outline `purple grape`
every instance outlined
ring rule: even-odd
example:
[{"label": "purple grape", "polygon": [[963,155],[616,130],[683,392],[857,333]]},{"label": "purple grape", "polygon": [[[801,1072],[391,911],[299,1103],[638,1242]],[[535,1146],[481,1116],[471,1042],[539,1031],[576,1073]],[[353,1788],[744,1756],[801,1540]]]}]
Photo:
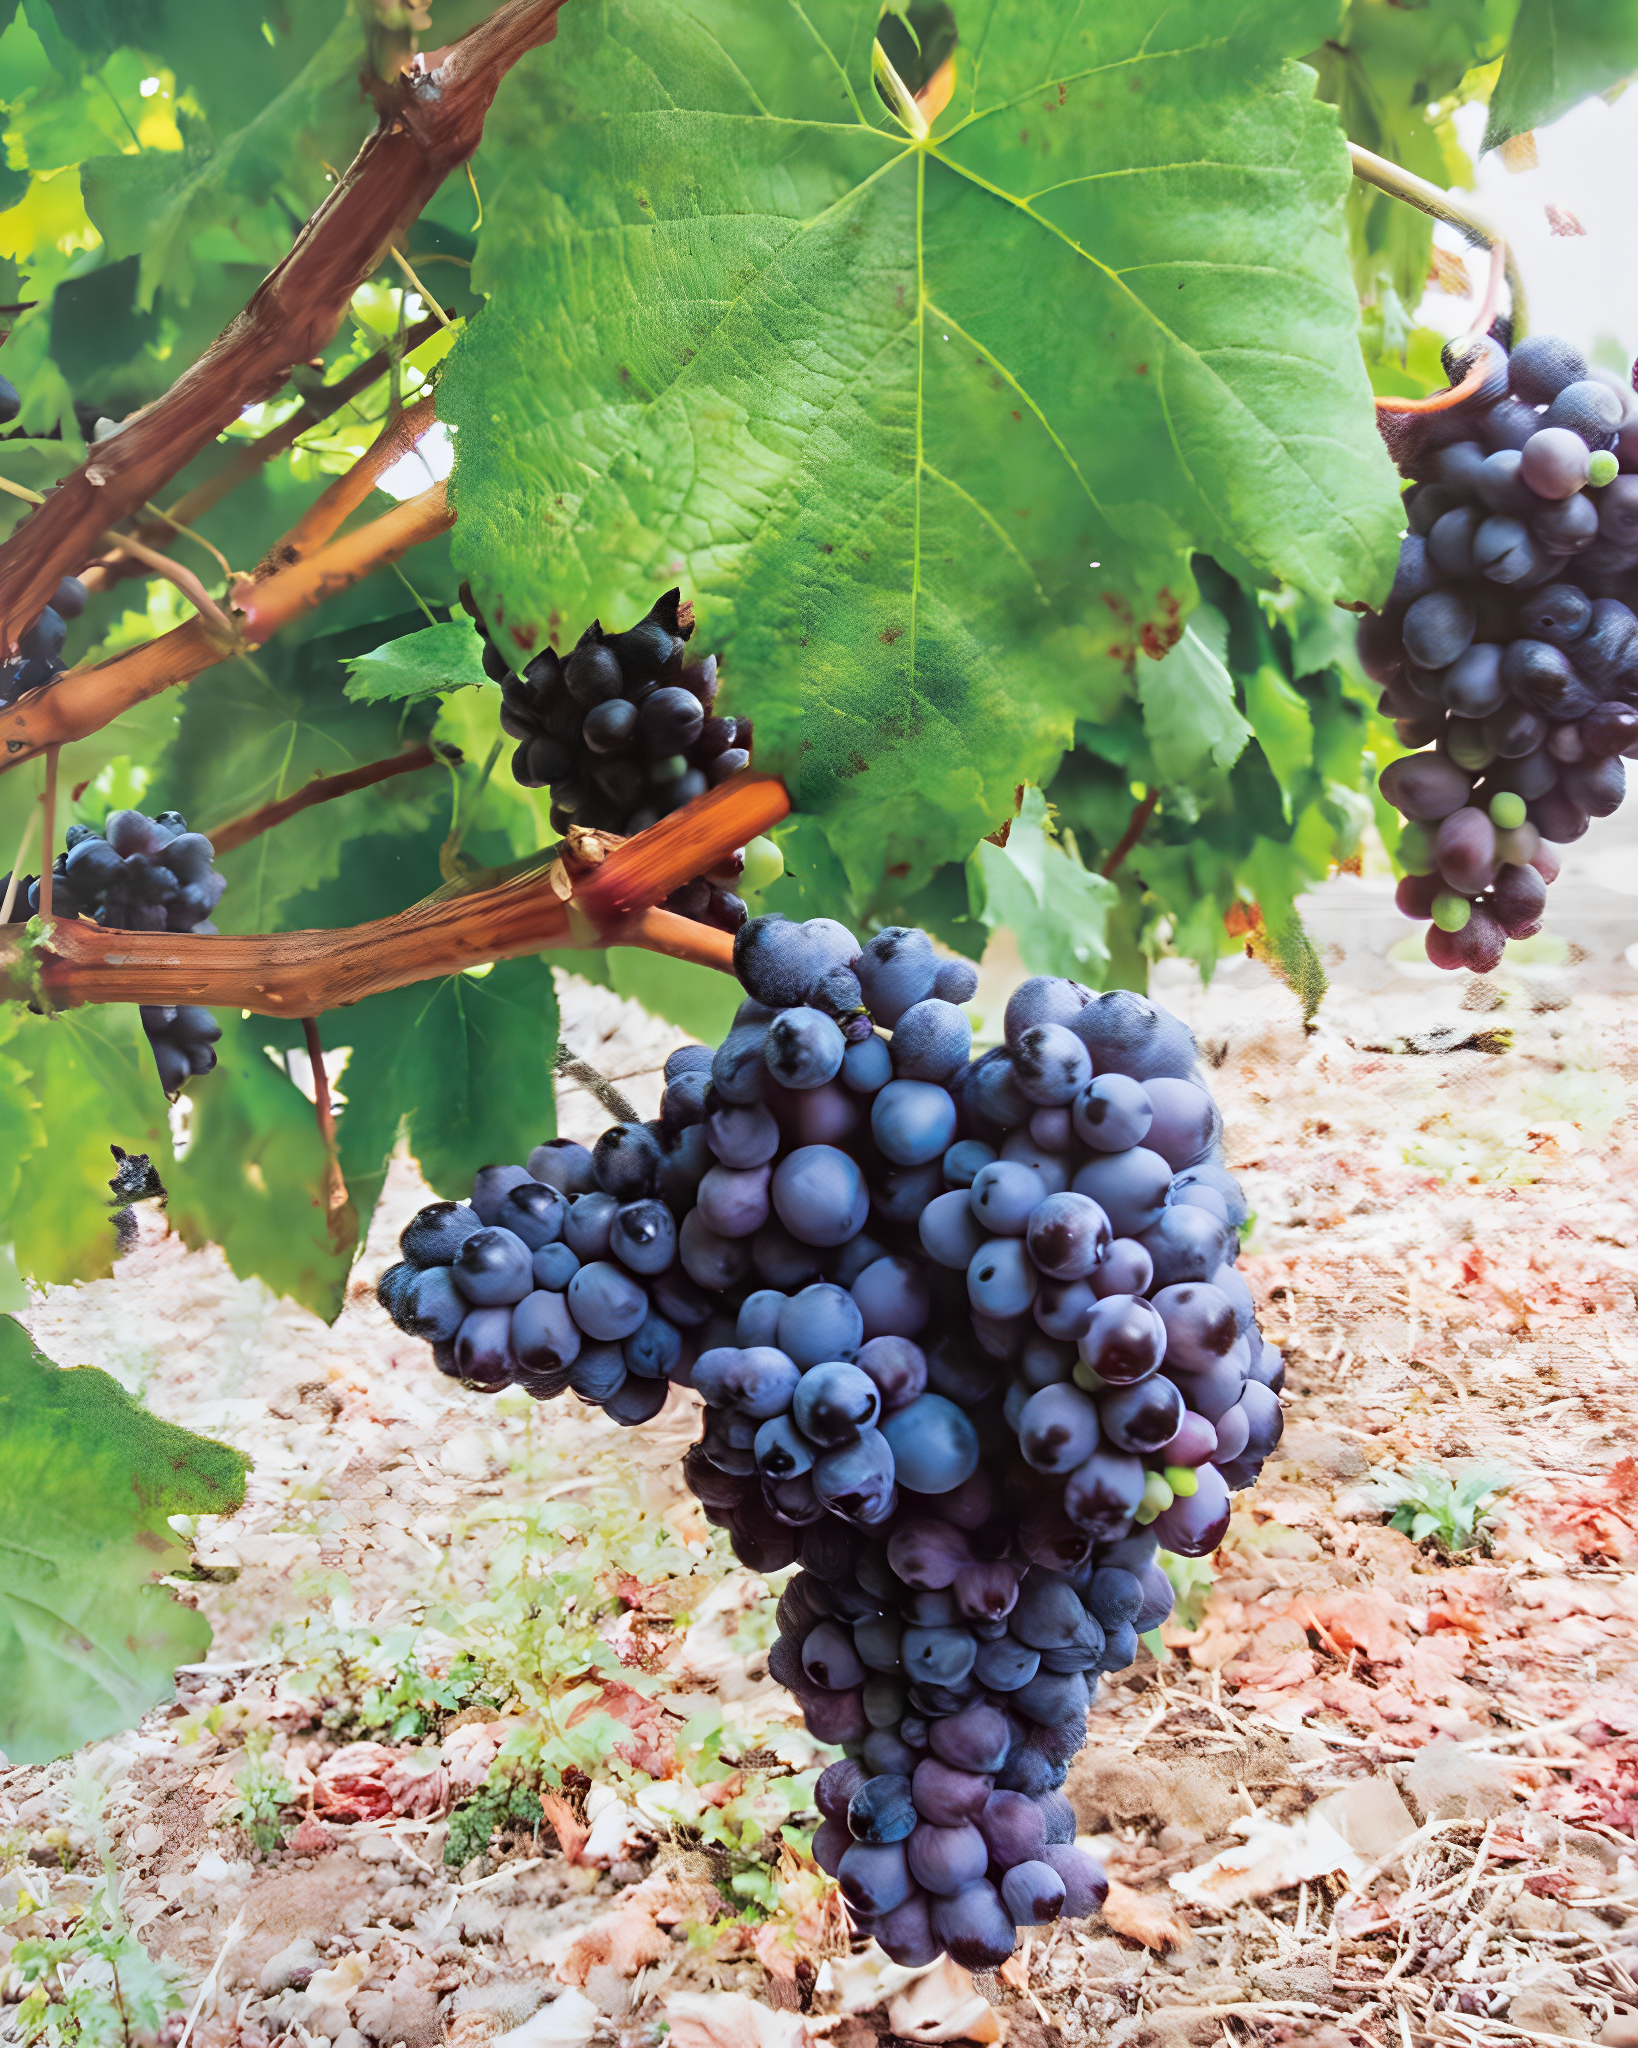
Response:
[{"label": "purple grape", "polygon": [[855,1840],[877,1846],[907,1841],[918,1826],[918,1817],[912,1801],[909,1777],[895,1774],[871,1776],[853,1795],[847,1810],[848,1825]]},{"label": "purple grape", "polygon": [[1496,830],[1486,811],[1468,805],[1442,820],[1434,840],[1434,852],[1442,879],[1449,888],[1467,895],[1479,895],[1494,879],[1499,863],[1496,848]]},{"label": "purple grape", "polygon": [[1010,1738],[1005,1717],[996,1709],[980,1702],[931,1724],[930,1744],[937,1757],[959,1771],[981,1774],[995,1772],[1007,1754]]},{"label": "purple grape", "polygon": [[1065,1886],[1063,1917],[1074,1919],[1084,1918],[1101,1911],[1108,1894],[1108,1881],[1101,1866],[1085,1852],[1070,1844],[1046,1846],[1041,1858],[1058,1874]]},{"label": "purple grape", "polygon": [[1167,1350],[1167,1329],[1156,1307],[1137,1296],[1111,1295],[1098,1303],[1091,1328],[1078,1344],[1081,1359],[1102,1379],[1112,1384],[1132,1384],[1157,1371]]},{"label": "purple grape", "polygon": [[929,1915],[930,1931],[953,1959],[969,1970],[996,1968],[1010,1956],[1015,1945],[1015,1929],[998,1892],[987,1880],[981,1879],[949,1897],[933,1895]]},{"label": "purple grape", "polygon": [[990,1861],[984,1835],[970,1822],[942,1826],[923,1819],[907,1840],[907,1861],[911,1874],[927,1892],[940,1896],[952,1895],[983,1877]]},{"label": "purple grape", "polygon": [[1467,597],[1453,587],[1438,588],[1417,599],[1406,611],[1401,630],[1405,648],[1411,658],[1428,668],[1442,669],[1457,659],[1474,640],[1477,629],[1477,612]]},{"label": "purple grape", "polygon": [[[1032,1209],[1027,1220],[1027,1243],[1030,1259],[1040,1272],[1058,1280],[1081,1280],[1094,1272],[1106,1255],[1113,1239],[1108,1217],[1091,1197],[1070,1191],[1047,1196]],[[1189,1085],[1156,1081],[1154,1087]]]},{"label": "purple grape", "polygon": [[1145,1295],[1153,1280],[1153,1262],[1147,1250],[1133,1238],[1116,1238],[1091,1278],[1092,1291],[1101,1300],[1116,1295]]},{"label": "purple grape", "polygon": [[1006,1870],[1001,1885],[1003,1904],[1008,1915],[1019,1926],[1041,1925],[1056,1920],[1063,1911],[1067,1894],[1063,1879],[1052,1866],[1040,1859],[1021,1862]]},{"label": "purple grape", "polygon": [[931,1755],[917,1765],[912,1777],[912,1797],[918,1813],[927,1821],[939,1827],[952,1828],[975,1821],[984,1808],[991,1790],[990,1775],[951,1764]]},{"label": "purple grape", "polygon": [[1027,1463],[1039,1472],[1067,1475],[1093,1454],[1099,1443],[1099,1409],[1091,1398],[1073,1385],[1055,1384],[1033,1394],[1025,1401],[1017,1430],[1020,1450]]},{"label": "purple grape", "polygon": [[1405,756],[1388,764],[1379,775],[1379,787],[1384,799],[1403,815],[1423,823],[1435,823],[1467,803],[1471,787],[1470,779],[1440,754],[1426,753]]},{"label": "purple grape", "polygon": [[1124,1534],[1143,1497],[1145,1474],[1141,1460],[1128,1454],[1100,1449],[1070,1476],[1064,1496],[1064,1509],[1071,1520],[1099,1541],[1114,1541]]},{"label": "purple grape", "polygon": [[856,1841],[841,1857],[835,1876],[848,1904],[862,1912],[886,1913],[903,1904],[911,1895],[913,1885],[902,1841],[872,1845]]},{"label": "purple grape", "polygon": [[1216,1466],[1208,1464],[1196,1468],[1196,1491],[1193,1495],[1176,1497],[1151,1525],[1164,1548],[1180,1556],[1205,1556],[1217,1548],[1227,1530],[1231,1511],[1230,1494]]},{"label": "purple grape", "polygon": [[[922,1349],[905,1337],[889,1335],[870,1338],[859,1350],[854,1362],[876,1384],[884,1415],[890,1417],[918,1402],[927,1385],[927,1361]],[[942,1412],[934,1410],[929,1414],[939,1418]]]},{"label": "purple grape", "polygon": [[1047,1022],[1033,1025],[1009,1041],[1013,1054],[1013,1071],[1022,1092],[1033,1103],[1046,1106],[1067,1105],[1075,1099],[1091,1080],[1091,1056],[1081,1039],[1062,1024]]},{"label": "purple grape", "polygon": [[888,1543],[888,1561],[898,1577],[911,1587],[937,1591],[951,1587],[960,1571],[974,1562],[969,1544],[960,1530],[949,1523],[929,1517],[917,1517],[904,1523],[892,1533]]},{"label": "purple grape", "polygon": [[932,1931],[929,1910],[930,1901],[924,1893],[916,1892],[891,1911],[876,1917],[874,1931],[876,1941],[893,1962],[905,1968],[920,1969],[938,1960],[942,1947]]},{"label": "purple grape", "polygon": [[1184,1400],[1173,1381],[1158,1374],[1135,1385],[1110,1389],[1098,1396],[1097,1409],[1103,1437],[1116,1448],[1144,1456],[1155,1454],[1175,1436],[1184,1419]]},{"label": "purple grape", "polygon": [[1046,1847],[1046,1828],[1044,1814],[1034,1801],[1016,1792],[1001,1790],[991,1794],[977,1824],[994,1862],[1004,1869],[1036,1859]]},{"label": "purple grape", "polygon": [[1197,1412],[1189,1411],[1184,1414],[1175,1435],[1153,1455],[1162,1466],[1196,1467],[1214,1458],[1217,1450],[1217,1433],[1214,1425]]}]

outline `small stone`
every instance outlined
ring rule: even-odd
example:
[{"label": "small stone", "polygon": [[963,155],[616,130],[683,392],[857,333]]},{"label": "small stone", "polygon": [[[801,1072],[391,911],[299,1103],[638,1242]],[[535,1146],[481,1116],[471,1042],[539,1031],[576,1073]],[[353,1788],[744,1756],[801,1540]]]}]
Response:
[{"label": "small stone", "polygon": [[1554,2034],[1575,2039],[1590,2040],[1593,2033],[1587,2015],[1567,1998],[1555,1992],[1544,1990],[1529,1990],[1514,1996],[1508,2004],[1508,2020],[1512,2025],[1535,2032]]}]

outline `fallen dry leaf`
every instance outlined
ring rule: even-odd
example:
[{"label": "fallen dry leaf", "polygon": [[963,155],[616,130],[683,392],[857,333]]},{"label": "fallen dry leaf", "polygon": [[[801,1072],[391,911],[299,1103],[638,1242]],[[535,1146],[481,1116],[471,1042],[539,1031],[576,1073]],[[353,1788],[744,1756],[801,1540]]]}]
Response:
[{"label": "fallen dry leaf", "polygon": [[665,2009],[672,2042],[679,2048],[803,2048],[809,2037],[800,2015],[771,2008],[738,1993],[676,1993],[666,2000]]},{"label": "fallen dry leaf", "polygon": [[[1247,1822],[1246,1839],[1190,1870],[1175,1873],[1169,1881],[1173,1890],[1192,1902],[1223,1908],[1270,1896],[1334,1872],[1343,1872],[1350,1880],[1361,1875],[1368,1865],[1325,1817],[1309,1813],[1288,1824],[1256,1817]],[[1115,1886],[1111,1886],[1111,1900],[1104,1908],[1109,1919]],[[1152,1947],[1164,1945],[1139,1934]]]},{"label": "fallen dry leaf", "polygon": [[544,1816],[554,1833],[565,1859],[572,1864],[578,1861],[580,1853],[590,1833],[589,1825],[578,1818],[568,1800],[563,1794],[554,1790],[541,1790],[539,1797]]},{"label": "fallen dry leaf", "polygon": [[1001,2016],[975,1988],[971,1974],[946,1955],[892,1997],[887,2008],[891,2031],[899,2037],[933,2044],[966,2040],[982,2043],[1000,2042],[1004,2032]]},{"label": "fallen dry leaf", "polygon": [[1116,1932],[1155,1950],[1177,1949],[1190,1945],[1194,1938],[1192,1932],[1162,1893],[1142,1893],[1111,1879],[1107,1898],[1102,1909],[1102,1918]]}]

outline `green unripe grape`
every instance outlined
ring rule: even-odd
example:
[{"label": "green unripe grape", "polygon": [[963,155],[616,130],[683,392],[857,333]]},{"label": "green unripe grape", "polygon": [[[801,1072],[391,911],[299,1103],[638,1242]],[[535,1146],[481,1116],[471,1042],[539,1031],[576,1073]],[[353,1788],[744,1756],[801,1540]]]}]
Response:
[{"label": "green unripe grape", "polygon": [[1103,1389],[1105,1383],[1090,1365],[1078,1360],[1071,1372],[1072,1383],[1083,1392],[1094,1393]]},{"label": "green unripe grape", "polygon": [[1198,1476],[1195,1468],[1171,1466],[1164,1469],[1163,1476],[1175,1497],[1185,1498],[1193,1496],[1198,1488]]},{"label": "green unripe grape", "polygon": [[1607,449],[1593,452],[1589,458],[1588,471],[1589,483],[1596,488],[1612,482],[1618,473],[1619,465],[1616,455]]},{"label": "green unripe grape", "polygon": [[1161,1473],[1151,1470],[1146,1475],[1142,1501],[1135,1518],[1142,1522],[1150,1521],[1171,1506],[1174,1498],[1173,1490]]},{"label": "green unripe grape", "polygon": [[1489,815],[1493,824],[1500,829],[1511,831],[1523,825],[1526,821],[1527,809],[1525,801],[1517,792],[1501,791],[1492,797],[1489,806]]},{"label": "green unripe grape", "polygon": [[773,840],[765,836],[758,836],[750,841],[744,851],[744,864],[741,880],[741,891],[759,891],[769,886],[784,874],[783,853]]},{"label": "green unripe grape", "polygon": [[1407,874],[1431,874],[1436,869],[1432,838],[1424,825],[1414,821],[1406,821],[1401,828],[1397,850],[1398,862]]},{"label": "green unripe grape", "polygon": [[1465,928],[1471,917],[1472,905],[1468,898],[1456,892],[1446,890],[1436,896],[1432,909],[1432,920],[1440,929],[1455,934]]},{"label": "green unripe grape", "polygon": [[682,754],[656,759],[649,765],[648,773],[651,783],[662,784],[677,780],[687,771],[688,763]]},{"label": "green unripe grape", "polygon": [[1475,721],[1457,719],[1451,721],[1445,736],[1444,751],[1455,764],[1470,773],[1478,773],[1495,759],[1494,753],[1484,740],[1481,728]]}]

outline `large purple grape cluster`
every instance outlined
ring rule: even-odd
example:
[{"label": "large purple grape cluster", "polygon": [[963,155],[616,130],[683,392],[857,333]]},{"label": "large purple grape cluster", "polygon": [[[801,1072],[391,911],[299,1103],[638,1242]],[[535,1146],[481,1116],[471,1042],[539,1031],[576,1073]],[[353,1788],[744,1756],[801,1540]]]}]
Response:
[{"label": "large purple grape cluster", "polygon": [[[189,830],[181,814],[172,810],[152,817],[131,808],[110,812],[101,833],[83,823],[70,826],[53,869],[53,917],[88,917],[109,929],[213,935],[218,929],[210,917],[227,884],[214,865],[214,850],[208,837]],[[198,1005],[142,1005],[139,1010],[165,1093],[173,1098],[191,1075],[207,1073],[216,1065],[215,1045],[222,1031],[210,1011]],[[24,877],[13,911],[38,916],[41,904],[40,879]],[[11,880],[0,876],[0,895]]]},{"label": "large purple grape cluster", "polygon": [[1624,758],[1638,757],[1638,409],[1622,380],[1592,369],[1564,339],[1545,334],[1522,339],[1510,353],[1493,337],[1448,346],[1444,364],[1454,383],[1473,373],[1477,388],[1455,408],[1423,417],[1399,467],[1416,481],[1404,497],[1409,526],[1387,607],[1361,621],[1358,650],[1409,753],[1381,772],[1381,793],[1408,821],[1399,837],[1399,908],[1429,925],[1425,951],[1437,966],[1490,972],[1508,940],[1537,932],[1562,846],[1620,807],[1625,788]]},{"label": "large purple grape cluster", "polygon": [[1101,1672],[1125,1669],[1173,1601],[1159,1553],[1207,1554],[1281,1433],[1282,1360],[1262,1339],[1236,1262],[1244,1198],[1220,1162],[1220,1120],[1183,1024],[1142,997],[1036,976],[1010,998],[1003,1045],[971,1058],[971,965],[939,956],[924,932],[894,927],[861,944],[840,924],[767,917],[746,924],[735,945],[746,1000],[720,1047],[686,1046],[670,1058],[659,1118],[610,1128],[591,1151],[561,1141],[479,1174],[470,1204],[438,1203],[414,1218],[378,1291],[400,1328],[432,1340],[441,1369],[478,1387],[573,1393],[631,1425],[657,1414],[673,1381],[704,1400],[704,1431],[685,1457],[685,1479],[746,1564],[767,1573],[802,1566],[781,1595],[770,1671],[799,1698],[811,1733],[846,1752],[820,1779],[815,1857],[838,1878],[854,1920],[900,1961],[994,1966],[1012,1952],[1018,1927],[1095,1910],[1106,1889],[1061,1789]]},{"label": "large purple grape cluster", "polygon": [[[645,617],[624,632],[609,634],[595,620],[566,658],[547,647],[516,673],[468,599],[468,608],[484,638],[484,670],[502,687],[502,728],[518,742],[512,762],[515,780],[530,788],[550,787],[552,829],[562,833],[572,824],[625,835],[636,834],[750,765],[751,721],[712,715],[717,689],[717,658],[684,661],[695,623],[692,609],[674,588],[658,598]],[[745,922],[746,908],[731,886],[744,867],[740,852],[717,874],[688,883],[664,907],[732,933]]]}]

